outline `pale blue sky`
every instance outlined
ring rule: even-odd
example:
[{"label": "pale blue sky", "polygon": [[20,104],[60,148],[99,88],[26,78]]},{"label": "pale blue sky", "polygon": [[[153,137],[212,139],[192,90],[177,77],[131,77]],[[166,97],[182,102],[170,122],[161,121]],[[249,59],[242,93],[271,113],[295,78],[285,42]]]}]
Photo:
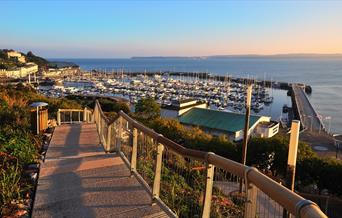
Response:
[{"label": "pale blue sky", "polygon": [[35,53],[47,57],[119,57],[163,55],[176,56],[194,56],[224,54],[265,54],[288,53],[342,53],[342,1],[170,1],[118,1],[44,0],[31,1],[17,0],[0,0],[0,48],[14,48],[25,52],[31,50]]}]

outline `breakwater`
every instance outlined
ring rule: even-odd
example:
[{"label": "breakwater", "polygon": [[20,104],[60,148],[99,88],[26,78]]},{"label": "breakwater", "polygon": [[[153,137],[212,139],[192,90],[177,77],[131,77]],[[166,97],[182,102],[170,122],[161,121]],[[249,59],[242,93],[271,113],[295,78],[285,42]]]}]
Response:
[{"label": "breakwater", "polygon": [[[152,77],[157,75],[162,76],[178,77],[189,78],[196,78],[202,80],[212,80],[224,82],[225,81],[229,81],[244,84],[251,83],[284,90],[291,90],[292,83],[278,81],[266,80],[259,80],[252,77],[239,77],[228,75],[219,75],[206,72],[186,72],[164,71],[139,71],[133,72],[129,71],[103,71],[93,70],[87,73],[92,73],[92,76],[104,76],[108,77],[112,76],[117,77],[130,76],[134,77],[139,76],[143,76]],[[312,93],[312,86],[305,84],[297,84],[303,86],[306,93]]]}]

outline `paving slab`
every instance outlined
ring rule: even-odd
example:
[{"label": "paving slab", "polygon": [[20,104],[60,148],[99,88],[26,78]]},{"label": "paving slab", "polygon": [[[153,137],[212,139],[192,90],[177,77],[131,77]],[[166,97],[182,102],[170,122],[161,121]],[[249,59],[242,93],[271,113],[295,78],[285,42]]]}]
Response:
[{"label": "paving slab", "polygon": [[152,205],[151,197],[144,187],[135,177],[130,175],[130,171],[121,158],[115,154],[106,154],[99,142],[95,124],[75,124],[71,125],[64,125],[56,127],[51,140],[46,156],[45,160],[41,167],[38,182],[32,217],[124,217],[168,217],[164,211],[156,204]]}]

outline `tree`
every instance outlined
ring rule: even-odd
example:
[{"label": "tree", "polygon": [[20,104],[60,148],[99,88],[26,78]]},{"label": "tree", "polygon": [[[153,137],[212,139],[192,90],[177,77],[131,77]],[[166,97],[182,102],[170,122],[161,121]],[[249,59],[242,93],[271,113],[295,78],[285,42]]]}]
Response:
[{"label": "tree", "polygon": [[150,98],[145,98],[139,100],[135,107],[135,111],[138,116],[140,119],[149,120],[153,120],[159,117],[160,117],[160,105],[155,102],[154,99]]}]

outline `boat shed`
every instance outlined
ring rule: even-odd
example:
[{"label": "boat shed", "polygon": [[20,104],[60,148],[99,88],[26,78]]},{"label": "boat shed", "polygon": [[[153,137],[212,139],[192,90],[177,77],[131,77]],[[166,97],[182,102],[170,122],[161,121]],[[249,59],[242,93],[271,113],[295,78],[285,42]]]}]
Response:
[{"label": "boat shed", "polygon": [[[244,126],[245,120],[245,114],[241,114],[237,113],[221,111],[208,109],[196,108],[192,108],[192,109],[180,116],[179,119],[180,123],[189,126],[198,126],[206,132],[210,134],[219,136],[223,134],[227,135],[230,139],[234,141],[238,141],[243,139]],[[271,122],[271,117],[252,115],[250,117],[249,134],[253,135],[259,123]]]}]

